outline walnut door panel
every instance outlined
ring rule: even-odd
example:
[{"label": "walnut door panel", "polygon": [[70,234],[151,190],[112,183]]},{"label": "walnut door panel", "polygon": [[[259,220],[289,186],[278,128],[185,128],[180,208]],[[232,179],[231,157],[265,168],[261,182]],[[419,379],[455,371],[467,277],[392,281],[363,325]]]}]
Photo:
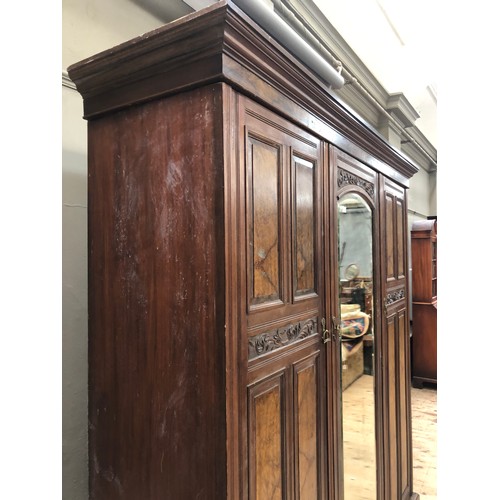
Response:
[{"label": "walnut door panel", "polygon": [[287,498],[287,486],[285,482],[287,474],[286,451],[285,447],[286,437],[287,414],[285,396],[285,387],[286,379],[284,371],[264,380],[248,388],[249,456],[249,500],[281,500]]},{"label": "walnut door panel", "polygon": [[[317,274],[316,269],[317,237],[315,226],[317,216],[316,189],[318,173],[317,161],[301,157],[292,148],[291,159],[291,173],[287,172],[284,162],[289,160],[291,153],[284,150],[287,145],[269,142],[265,139],[257,137],[255,132],[250,132],[247,140],[248,154],[247,158],[249,195],[248,196],[248,239],[249,269],[248,278],[250,311],[258,304],[284,303],[283,288],[284,274],[287,270],[287,264],[291,264],[293,275],[292,302],[304,296],[317,296]],[[284,179],[290,184],[292,195],[289,201],[285,199],[287,195],[281,190]],[[291,222],[291,248],[286,239],[290,234],[284,224]],[[286,220],[285,211],[291,212],[291,221]],[[292,262],[288,263],[286,252],[291,252]],[[287,210],[288,202],[292,206]],[[286,274],[285,279],[291,278]]]},{"label": "walnut door panel", "polygon": [[318,500],[326,498],[325,445],[323,378],[323,365],[321,353],[314,348],[314,340],[308,339],[300,349],[290,352],[282,361],[282,369],[268,375],[268,364],[263,359],[251,367],[249,377],[250,383],[247,389],[248,397],[248,465],[249,473],[248,496],[249,500],[285,499],[290,500]]},{"label": "walnut door panel", "polygon": [[408,423],[410,417],[409,410],[410,399],[408,378],[409,362],[407,336],[407,317],[405,308],[390,313],[387,318],[387,327],[386,350],[387,367],[386,378],[393,383],[386,383],[385,398],[387,403],[386,426],[386,438],[388,445],[386,457],[386,471],[388,475],[386,482],[386,497],[390,499],[402,499],[409,498],[410,492],[409,448],[411,441],[409,433],[411,430]]},{"label": "walnut door panel", "polygon": [[[388,404],[388,411],[386,417],[386,442],[388,442],[388,453],[386,459],[386,473],[389,473],[386,482],[388,493],[387,498],[392,499],[397,499],[398,483],[398,474],[397,447],[398,443],[397,432],[397,402],[396,383],[385,384],[386,392],[386,400]],[[387,379],[396,381],[396,360],[395,353],[397,321],[395,315],[387,317],[387,328],[386,332],[387,336],[386,341],[387,349],[385,358],[387,359]]]},{"label": "walnut door panel", "polygon": [[410,406],[410,396],[409,392],[411,388],[408,377],[410,369],[409,347],[407,326],[408,320],[406,310],[401,310],[398,315],[398,340],[396,353],[398,362],[398,372],[396,375],[398,382],[399,388],[400,450],[400,459],[401,483],[400,492],[402,499],[411,494],[409,487],[410,478],[409,475],[409,462],[408,457],[411,438],[409,435],[409,424],[410,414],[408,410]]},{"label": "walnut door panel", "polygon": [[324,444],[321,414],[322,396],[320,390],[320,370],[321,370],[319,353],[317,352],[311,356],[293,365],[294,381],[294,410],[295,420],[294,424],[295,466],[295,489],[297,493],[295,498],[303,500],[325,498],[322,494],[322,484],[323,472],[321,465]]},{"label": "walnut door panel", "polygon": [[303,297],[317,294],[316,251],[316,244],[315,223],[317,207],[315,202],[316,190],[316,172],[317,166],[315,162],[293,155],[292,160],[292,184],[293,188],[292,209],[292,217],[293,293],[292,298],[294,302]]},{"label": "walnut door panel", "polygon": [[282,198],[282,172],[281,165],[283,154],[282,144],[271,142],[265,139],[249,134],[247,143],[248,181],[248,266],[248,295],[250,309],[257,304],[278,302],[283,303],[283,242],[280,236],[283,223],[281,206]]},{"label": "walnut door panel", "polygon": [[406,276],[406,221],[404,195],[404,191],[389,181],[385,180],[385,190],[383,194],[383,211],[385,218],[385,243],[386,259],[385,258],[386,271],[385,276],[388,283],[395,281],[404,284]]},{"label": "walnut door panel", "polygon": [[247,278],[247,311],[249,328],[271,322],[277,318],[293,317],[309,311],[319,312],[321,302],[320,298],[323,280],[319,271],[319,263],[322,252],[321,231],[322,199],[320,186],[322,181],[321,160],[322,149],[320,140],[249,100],[241,99],[240,119],[243,123],[241,142],[244,146],[241,156],[246,184],[246,214],[245,218]]}]

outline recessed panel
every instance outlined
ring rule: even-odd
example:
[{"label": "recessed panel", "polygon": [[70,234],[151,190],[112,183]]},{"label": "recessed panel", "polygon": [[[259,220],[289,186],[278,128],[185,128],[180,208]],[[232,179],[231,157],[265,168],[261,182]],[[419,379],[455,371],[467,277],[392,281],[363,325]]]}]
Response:
[{"label": "recessed panel", "polygon": [[283,389],[284,377],[282,374],[262,381],[249,388],[249,486],[250,500],[281,500],[285,497],[284,486],[285,465],[284,450],[284,422]]},{"label": "recessed panel", "polygon": [[392,196],[386,195],[385,201],[386,221],[386,252],[387,274],[387,279],[395,278],[395,267],[394,244],[394,220],[393,214],[394,200]]},{"label": "recessed panel", "polygon": [[408,387],[407,379],[406,334],[406,316],[403,310],[399,315],[399,327],[398,331],[399,345],[399,353],[398,357],[399,363],[399,396],[400,418],[401,426],[400,424],[401,462],[401,494],[406,489],[408,481],[408,440],[407,417]]},{"label": "recessed panel", "polygon": [[314,188],[315,180],[315,163],[296,157],[293,158],[295,181],[294,204],[295,217],[294,232],[295,239],[294,244],[294,295],[299,296],[309,294],[315,291],[315,202],[314,204],[315,196]]},{"label": "recessed panel", "polygon": [[298,464],[299,498],[305,500],[312,500],[318,498],[318,427],[317,429],[318,417],[317,411],[318,405],[318,395],[316,365],[314,364],[306,368],[296,374],[297,384],[297,418]]},{"label": "recessed panel", "polygon": [[249,174],[249,203],[250,207],[249,216],[249,286],[250,304],[260,304],[271,301],[275,301],[281,298],[280,254],[280,243],[279,239],[280,227],[280,150],[279,146],[268,144],[256,138],[250,137],[248,162]]},{"label": "recessed panel", "polygon": [[403,220],[404,222],[404,209],[402,200],[397,199],[396,203],[397,231],[397,242],[398,256],[397,260],[398,272],[398,277],[400,278],[404,277],[405,273],[405,267],[404,254],[405,246],[403,241],[404,235]]},{"label": "recessed panel", "polygon": [[388,364],[387,377],[389,412],[389,445],[390,467],[390,486],[391,498],[397,498],[398,459],[397,446],[397,413],[396,404],[397,400],[396,383],[397,378],[396,373],[396,363],[395,336],[396,334],[395,315],[387,319],[387,350]]}]

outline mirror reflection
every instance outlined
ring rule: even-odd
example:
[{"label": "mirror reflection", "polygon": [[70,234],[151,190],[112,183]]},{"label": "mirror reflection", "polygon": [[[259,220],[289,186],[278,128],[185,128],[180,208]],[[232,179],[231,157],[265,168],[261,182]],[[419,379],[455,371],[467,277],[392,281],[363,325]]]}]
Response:
[{"label": "mirror reflection", "polygon": [[339,199],[339,259],[341,326],[342,396],[343,451],[344,459],[344,500],[375,500],[377,495],[376,476],[374,367],[374,341],[375,335],[373,321],[373,233],[372,210],[363,197],[355,193],[347,193]]}]

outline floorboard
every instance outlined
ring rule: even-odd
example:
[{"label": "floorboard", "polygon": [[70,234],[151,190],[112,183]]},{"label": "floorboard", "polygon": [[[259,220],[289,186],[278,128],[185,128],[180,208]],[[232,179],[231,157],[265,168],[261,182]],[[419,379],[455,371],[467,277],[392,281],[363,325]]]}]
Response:
[{"label": "floorboard", "polygon": [[[376,500],[375,487],[375,448],[373,398],[373,376],[363,375],[348,387],[343,393],[343,410],[345,418],[343,431],[344,447],[344,464],[345,500]],[[437,500],[437,481],[436,474],[437,452],[437,389],[425,387],[421,389],[411,388],[412,407],[413,473],[413,490],[420,495],[420,500]]]},{"label": "floorboard", "polygon": [[433,387],[425,387],[421,389],[412,388],[411,392],[412,402],[412,419],[413,459],[413,475],[414,491],[420,494],[420,500],[437,500],[437,389]]}]

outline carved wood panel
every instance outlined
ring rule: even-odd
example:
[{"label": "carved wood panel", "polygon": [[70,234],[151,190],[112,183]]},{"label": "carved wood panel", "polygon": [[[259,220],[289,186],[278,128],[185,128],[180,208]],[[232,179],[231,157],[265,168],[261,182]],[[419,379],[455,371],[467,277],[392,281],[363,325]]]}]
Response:
[{"label": "carved wood panel", "polygon": [[249,338],[248,345],[248,356],[249,360],[278,349],[289,346],[294,343],[318,333],[318,318],[312,318],[282,327],[269,330]]}]

